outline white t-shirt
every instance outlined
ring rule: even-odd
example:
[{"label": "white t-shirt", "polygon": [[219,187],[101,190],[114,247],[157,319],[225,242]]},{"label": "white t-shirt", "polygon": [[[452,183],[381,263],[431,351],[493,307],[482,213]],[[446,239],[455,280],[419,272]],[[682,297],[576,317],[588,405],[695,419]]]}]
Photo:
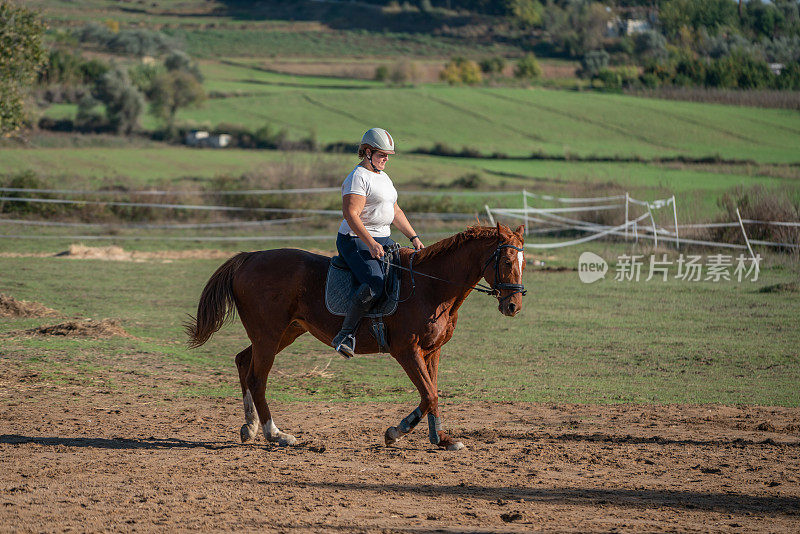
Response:
[{"label": "white t-shirt", "polygon": [[[394,218],[394,205],[397,200],[397,192],[389,176],[384,172],[374,173],[359,165],[345,178],[341,188],[342,196],[349,194],[356,194],[366,197],[366,202],[360,218],[370,235],[374,237],[388,237],[391,233],[390,226]],[[338,232],[342,234],[356,235],[344,219],[339,228]]]}]

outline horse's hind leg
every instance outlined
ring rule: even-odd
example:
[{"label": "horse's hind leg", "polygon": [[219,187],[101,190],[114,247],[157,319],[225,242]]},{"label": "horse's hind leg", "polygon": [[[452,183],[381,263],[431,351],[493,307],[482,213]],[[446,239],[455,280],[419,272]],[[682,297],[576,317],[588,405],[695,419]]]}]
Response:
[{"label": "horse's hind leg", "polygon": [[252,345],[243,350],[235,358],[242,391],[245,417],[245,423],[240,430],[241,443],[245,443],[252,440],[257,436],[259,424],[259,420],[252,394],[248,388],[247,381],[247,375],[251,366],[252,354]]},{"label": "horse's hind leg", "polygon": [[[297,337],[305,332],[304,328],[297,324],[291,324],[283,333],[277,343],[266,340],[260,340],[251,347],[250,362],[243,380],[240,368],[240,376],[245,402],[245,411],[246,423],[242,429],[242,440],[246,437],[252,439],[257,433],[257,427],[253,433],[252,426],[260,423],[265,437],[268,441],[277,443],[281,445],[294,445],[296,441],[295,437],[278,429],[273,420],[265,397],[266,383],[276,354],[294,341]],[[250,398],[255,408],[255,416],[251,419],[248,412]]]}]

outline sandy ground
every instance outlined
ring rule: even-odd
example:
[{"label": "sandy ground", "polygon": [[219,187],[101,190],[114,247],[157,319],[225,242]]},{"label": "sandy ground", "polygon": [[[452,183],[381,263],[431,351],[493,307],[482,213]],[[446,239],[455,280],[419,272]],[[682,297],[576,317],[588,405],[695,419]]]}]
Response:
[{"label": "sandy ground", "polygon": [[330,403],[271,403],[279,427],[298,436],[299,446],[281,449],[262,440],[242,446],[238,437],[242,418],[241,399],[183,398],[171,394],[187,376],[170,367],[137,361],[145,370],[138,390],[111,390],[83,384],[55,383],[24,368],[0,351],[0,531],[78,531],[273,530],[282,532],[517,531],[800,531],[800,409],[708,406],[599,406],[477,402],[444,406],[444,426],[467,445],[467,451],[443,452],[428,444],[425,423],[392,448],[382,445],[384,428],[394,425],[414,407],[396,404]]}]

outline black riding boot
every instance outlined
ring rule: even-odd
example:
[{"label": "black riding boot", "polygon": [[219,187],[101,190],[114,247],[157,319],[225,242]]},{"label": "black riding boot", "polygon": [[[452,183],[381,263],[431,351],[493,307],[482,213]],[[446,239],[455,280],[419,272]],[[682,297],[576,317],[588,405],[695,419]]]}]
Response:
[{"label": "black riding boot", "polygon": [[355,291],[340,331],[333,340],[332,345],[334,349],[346,358],[352,357],[355,353],[355,332],[362,317],[368,312],[376,297],[373,293],[368,284],[364,283]]}]

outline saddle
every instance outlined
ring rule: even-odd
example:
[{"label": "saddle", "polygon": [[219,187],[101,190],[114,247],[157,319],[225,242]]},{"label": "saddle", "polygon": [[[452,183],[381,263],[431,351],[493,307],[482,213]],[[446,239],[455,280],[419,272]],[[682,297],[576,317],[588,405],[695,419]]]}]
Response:
[{"label": "saddle", "polygon": [[[360,284],[342,257],[334,256],[331,260],[326,282],[325,303],[329,312],[338,316],[345,316],[347,312],[352,296]],[[386,252],[389,257],[388,272],[386,276],[385,291],[381,298],[376,301],[364,317],[373,318],[390,315],[396,311],[399,298],[401,276],[399,270],[390,264],[399,264],[399,245],[397,248]]]},{"label": "saddle", "polygon": [[[399,265],[400,255],[400,245],[385,249],[388,262],[382,264],[387,270],[385,280],[385,291],[364,316],[373,320],[372,331],[378,342],[381,351],[385,351],[388,345],[383,320],[384,316],[392,315],[397,309],[400,293],[401,271],[391,264]],[[354,293],[360,284],[342,257],[334,256],[331,260],[326,279],[325,300],[326,307],[331,314],[339,316],[345,316]]]}]

